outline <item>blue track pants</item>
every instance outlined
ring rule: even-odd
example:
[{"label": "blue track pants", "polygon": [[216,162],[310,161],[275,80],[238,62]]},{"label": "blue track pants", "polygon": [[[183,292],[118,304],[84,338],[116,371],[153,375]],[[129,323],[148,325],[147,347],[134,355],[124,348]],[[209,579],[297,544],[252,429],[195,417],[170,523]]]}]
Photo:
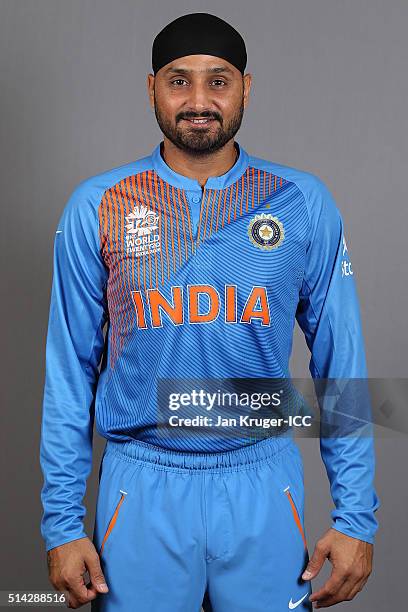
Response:
[{"label": "blue track pants", "polygon": [[110,592],[99,595],[92,603],[92,610],[111,612],[199,612],[202,604],[207,612],[284,612],[291,609],[312,610],[308,597],[311,592],[311,583],[302,580],[301,575],[308,562],[308,553],[303,522],[304,494],[302,456],[293,439],[272,437],[234,451],[214,453],[190,453],[169,451],[139,441],[123,442],[107,441],[102,461],[93,541],[100,555],[102,567]]}]

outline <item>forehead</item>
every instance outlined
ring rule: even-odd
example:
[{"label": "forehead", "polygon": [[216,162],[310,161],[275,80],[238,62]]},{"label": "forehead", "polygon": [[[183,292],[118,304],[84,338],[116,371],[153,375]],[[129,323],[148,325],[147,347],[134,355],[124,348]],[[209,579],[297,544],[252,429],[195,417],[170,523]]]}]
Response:
[{"label": "forehead", "polygon": [[157,72],[164,76],[173,74],[176,72],[180,72],[199,75],[224,73],[233,76],[237,76],[241,77],[241,73],[238,69],[225,59],[210,55],[202,54],[195,54],[177,58],[164,66]]}]

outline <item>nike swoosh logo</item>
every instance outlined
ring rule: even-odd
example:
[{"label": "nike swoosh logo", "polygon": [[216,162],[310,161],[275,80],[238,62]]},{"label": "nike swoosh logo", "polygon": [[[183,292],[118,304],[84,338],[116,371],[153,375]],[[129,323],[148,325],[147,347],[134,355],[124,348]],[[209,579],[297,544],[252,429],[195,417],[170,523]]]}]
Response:
[{"label": "nike swoosh logo", "polygon": [[297,608],[300,604],[306,597],[308,594],[307,592],[303,597],[296,602],[293,602],[292,599],[290,600],[288,606],[290,610]]},{"label": "nike swoosh logo", "polygon": [[57,233],[62,233],[62,230],[57,230],[56,233],[59,234]]}]

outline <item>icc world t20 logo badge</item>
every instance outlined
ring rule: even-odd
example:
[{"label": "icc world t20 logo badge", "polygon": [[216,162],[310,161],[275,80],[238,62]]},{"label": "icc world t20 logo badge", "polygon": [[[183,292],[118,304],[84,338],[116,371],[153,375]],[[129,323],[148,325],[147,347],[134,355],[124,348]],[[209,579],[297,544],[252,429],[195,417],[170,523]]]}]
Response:
[{"label": "icc world t20 logo badge", "polygon": [[158,222],[160,217],[154,212],[150,210],[145,206],[140,206],[136,205],[131,213],[126,216],[126,251],[128,254],[133,253],[138,257],[154,253],[160,251],[160,238]]},{"label": "icc world t20 logo badge", "polygon": [[248,235],[251,242],[257,247],[264,250],[270,250],[278,248],[284,240],[284,228],[282,223],[275,217],[270,214],[261,213],[263,214],[256,215],[251,220],[248,229]]}]

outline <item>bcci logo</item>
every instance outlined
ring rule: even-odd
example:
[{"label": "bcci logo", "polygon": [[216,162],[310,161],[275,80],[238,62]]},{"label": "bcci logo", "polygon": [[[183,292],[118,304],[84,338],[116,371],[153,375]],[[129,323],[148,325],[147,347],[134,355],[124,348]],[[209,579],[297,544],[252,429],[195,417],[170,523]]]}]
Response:
[{"label": "bcci logo", "polygon": [[126,216],[126,251],[128,254],[133,253],[138,257],[144,255],[151,254],[160,250],[160,238],[158,222],[160,218],[155,212],[151,211],[145,206],[135,206],[130,214]]},{"label": "bcci logo", "polygon": [[259,248],[265,250],[271,250],[279,247],[284,239],[284,228],[282,223],[275,217],[270,214],[261,213],[263,214],[257,215],[251,220],[248,229],[248,235],[252,243]]}]

